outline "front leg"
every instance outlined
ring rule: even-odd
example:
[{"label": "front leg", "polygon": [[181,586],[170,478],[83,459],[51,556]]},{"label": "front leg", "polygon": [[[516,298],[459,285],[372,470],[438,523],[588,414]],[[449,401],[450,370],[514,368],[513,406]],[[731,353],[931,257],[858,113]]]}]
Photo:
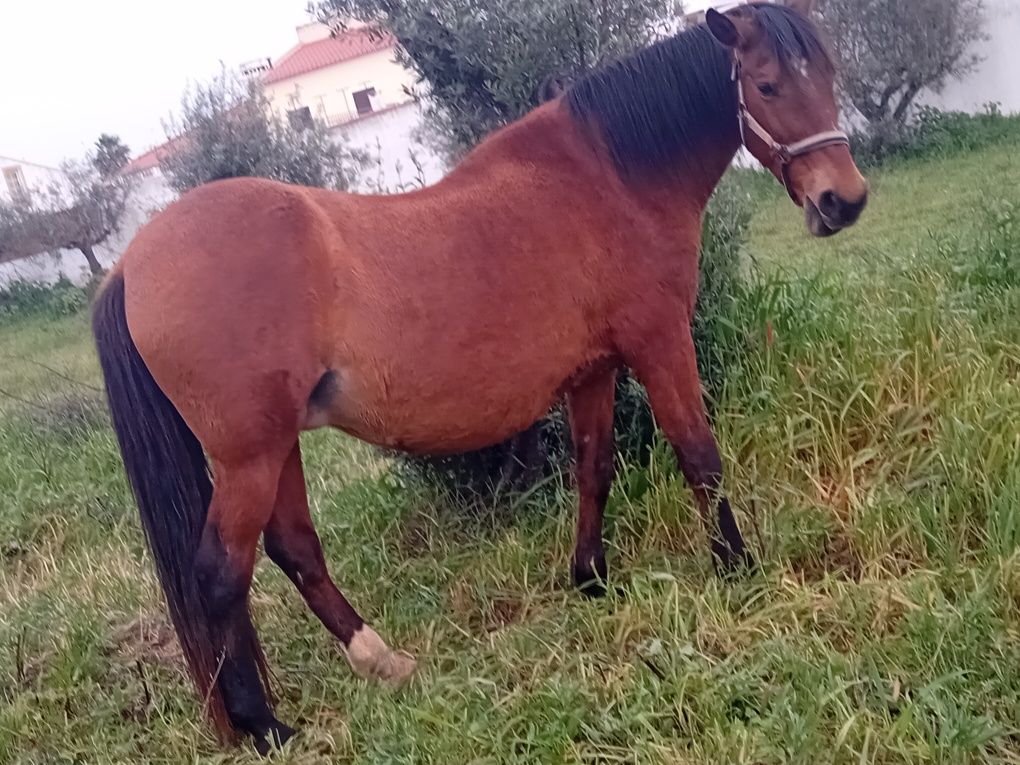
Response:
[{"label": "front leg", "polygon": [[752,568],[753,560],[744,542],[726,497],[721,494],[722,465],[716,441],[709,424],[702,395],[693,340],[688,325],[673,331],[662,329],[677,324],[675,317],[672,322],[659,322],[650,325],[651,329],[622,350],[626,360],[647,390],[653,414],[673,448],[682,471],[694,494],[699,511],[708,532],[713,561],[718,571],[729,573],[742,566]]}]

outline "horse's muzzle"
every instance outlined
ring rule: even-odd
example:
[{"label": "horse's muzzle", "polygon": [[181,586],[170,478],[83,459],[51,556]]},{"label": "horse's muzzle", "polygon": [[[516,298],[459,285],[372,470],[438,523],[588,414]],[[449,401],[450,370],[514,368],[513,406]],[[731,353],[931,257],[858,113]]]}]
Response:
[{"label": "horse's muzzle", "polygon": [[866,205],[868,196],[866,192],[857,200],[852,202],[844,199],[834,192],[826,191],[819,196],[817,203],[809,198],[805,198],[804,208],[807,227],[812,234],[817,237],[826,237],[834,234],[853,224],[858,220]]}]

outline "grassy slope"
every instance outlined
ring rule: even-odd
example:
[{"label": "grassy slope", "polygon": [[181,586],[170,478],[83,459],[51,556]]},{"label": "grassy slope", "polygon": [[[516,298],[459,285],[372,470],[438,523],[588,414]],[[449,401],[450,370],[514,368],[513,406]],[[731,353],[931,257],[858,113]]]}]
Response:
[{"label": "grassy slope", "polygon": [[[368,450],[336,434],[315,433],[305,441],[310,486],[329,560],[342,587],[384,634],[422,658],[420,676],[397,694],[353,679],[335,646],[280,574],[264,561],[258,570],[254,606],[280,686],[282,717],[306,731],[278,759],[296,762],[811,762],[1020,762],[1020,529],[1020,348],[1016,288],[981,288],[968,247],[990,227],[984,209],[1003,194],[1020,204],[1018,147],[1008,145],[967,157],[901,167],[875,178],[875,203],[859,229],[827,242],[811,242],[778,191],[759,210],[751,250],[767,275],[745,298],[732,332],[742,360],[717,408],[717,428],[730,471],[729,486],[764,560],[762,576],[728,585],[714,579],[686,493],[662,449],[647,471],[624,467],[609,508],[610,563],[626,597],[586,603],[565,586],[574,501],[565,488],[549,501],[467,516],[398,483]],[[250,749],[222,751],[203,727],[175,653],[109,432],[94,426],[94,393],[23,360],[30,357],[91,385],[98,383],[83,317],[0,325],[0,390],[56,409],[56,415],[0,398],[0,762],[255,762]]]}]

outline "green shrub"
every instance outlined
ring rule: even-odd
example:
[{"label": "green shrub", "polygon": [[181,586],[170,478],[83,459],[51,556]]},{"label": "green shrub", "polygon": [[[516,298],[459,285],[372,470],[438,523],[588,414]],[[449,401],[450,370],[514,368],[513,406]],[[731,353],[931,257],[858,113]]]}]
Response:
[{"label": "green shrub", "polygon": [[698,299],[693,326],[693,334],[701,380],[710,400],[721,393],[728,369],[735,361],[734,352],[739,353],[740,345],[730,337],[731,324],[726,316],[734,309],[743,285],[741,255],[753,210],[752,190],[764,174],[740,169],[728,174],[710,202],[703,225]]},{"label": "green shrub", "polygon": [[871,126],[867,131],[854,134],[852,140],[855,159],[863,166],[873,166],[894,158],[930,158],[972,151],[1007,140],[1020,140],[1020,115],[1004,115],[996,103],[986,104],[983,111],[973,115],[955,111],[946,112],[930,107],[923,107],[912,121],[904,125],[894,124]]},{"label": "green shrub", "polygon": [[[558,404],[550,414],[522,433],[502,443],[466,454],[438,457],[396,455],[399,463],[412,480],[422,481],[449,494],[455,501],[488,501],[505,492],[527,491],[546,478],[561,475],[571,466],[569,426],[563,406]],[[746,187],[756,180],[744,171],[729,174],[710,202],[703,227],[700,289],[693,331],[703,383],[710,397],[722,390],[728,365],[734,361],[741,342],[734,343],[726,314],[733,309],[733,296],[739,293],[741,281],[740,253],[751,215],[751,196]],[[614,425],[616,448],[629,461],[646,462],[656,429],[643,387],[630,375],[621,373],[617,386]]]},{"label": "green shrub", "polygon": [[57,317],[72,315],[84,309],[89,304],[90,288],[77,286],[62,276],[58,281],[51,285],[27,281],[14,281],[0,289],[0,317],[10,317],[26,315],[42,315]]}]

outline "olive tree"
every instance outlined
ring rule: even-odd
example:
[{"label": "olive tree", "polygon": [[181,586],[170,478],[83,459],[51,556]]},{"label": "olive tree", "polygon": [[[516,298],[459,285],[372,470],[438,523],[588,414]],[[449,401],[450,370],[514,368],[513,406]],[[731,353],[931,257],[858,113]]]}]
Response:
[{"label": "olive tree", "polygon": [[982,0],[825,0],[820,7],[821,19],[829,34],[840,69],[844,99],[867,121],[872,130],[895,128],[906,121],[918,96],[926,91],[938,93],[950,80],[969,74],[981,62],[974,45],[983,39],[984,7]]},{"label": "olive tree", "polygon": [[323,125],[316,123],[300,128],[291,125],[274,112],[257,82],[241,80],[226,71],[207,84],[196,86],[183,96],[179,115],[164,126],[172,138],[160,159],[161,168],[172,187],[180,192],[214,180],[234,177],[255,176],[304,185],[343,190],[349,188],[364,166],[367,157],[330,136]]},{"label": "olive tree", "polygon": [[43,189],[35,189],[31,200],[5,206],[0,212],[0,260],[10,260],[63,249],[77,249],[82,253],[93,277],[104,271],[94,249],[119,231],[133,186],[132,179],[120,172],[129,156],[129,148],[114,136],[104,134],[83,159],[64,162],[60,180]]},{"label": "olive tree", "polygon": [[371,25],[380,33],[392,33],[400,44],[398,55],[402,63],[418,75],[425,97],[427,131],[435,146],[449,156],[456,156],[494,129],[513,121],[536,105],[541,85],[550,77],[577,77],[608,59],[616,58],[644,45],[673,25],[681,9],[679,0],[604,0],[600,3],[575,0],[320,0],[317,5],[320,18],[336,26],[353,19]]}]

